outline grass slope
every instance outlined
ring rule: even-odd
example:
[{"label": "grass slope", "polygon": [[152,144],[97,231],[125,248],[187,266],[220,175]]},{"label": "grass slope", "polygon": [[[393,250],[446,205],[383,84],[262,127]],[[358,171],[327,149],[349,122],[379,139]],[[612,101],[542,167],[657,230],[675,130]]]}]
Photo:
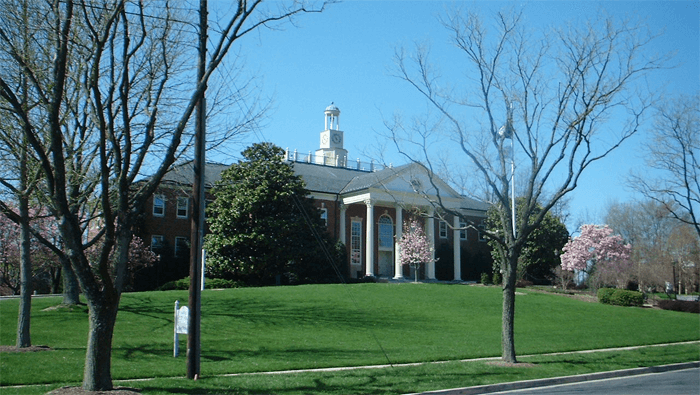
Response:
[{"label": "grass slope", "polygon": [[[220,290],[206,290],[202,297],[202,375],[342,366],[382,364],[393,363],[453,360],[500,355],[501,288],[437,284],[407,284],[318,285]],[[516,301],[516,346],[519,355],[683,341],[700,339],[700,322],[697,315],[670,311],[621,307],[582,302],[565,297],[522,290]],[[174,300],[187,301],[186,290],[123,294],[113,342],[113,379],[184,376],[186,371],[185,357],[172,358]],[[5,353],[0,356],[0,385],[81,382],[87,332],[87,310],[83,307],[68,309],[47,309],[60,302],[60,298],[36,298],[32,307],[32,344],[50,346],[55,351],[30,353]],[[14,345],[18,303],[12,300],[0,302],[0,345]]]}]

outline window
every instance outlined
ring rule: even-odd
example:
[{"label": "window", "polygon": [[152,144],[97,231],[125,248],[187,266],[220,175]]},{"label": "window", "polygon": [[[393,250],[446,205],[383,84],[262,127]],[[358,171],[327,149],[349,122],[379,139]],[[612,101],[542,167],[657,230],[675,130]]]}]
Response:
[{"label": "window", "polygon": [[189,200],[189,198],[185,197],[178,197],[177,200],[177,218],[188,218]]},{"label": "window", "polygon": [[162,195],[154,195],[153,200],[153,208],[152,212],[153,216],[161,217],[164,216],[165,210],[165,197]]},{"label": "window", "polygon": [[485,222],[483,219],[479,225],[478,224],[479,230],[479,241],[487,241],[487,238],[485,234]]},{"label": "window", "polygon": [[460,240],[467,240],[467,231],[466,227],[467,225],[465,221],[460,220],[459,227],[460,225]]},{"label": "window", "polygon": [[361,259],[362,251],[361,242],[361,238],[362,222],[359,220],[353,220],[351,223],[351,264],[357,265],[361,265]]},{"label": "window", "polygon": [[387,215],[382,215],[379,219],[379,230],[378,228],[379,243],[378,248],[386,250],[393,250],[394,241],[393,226],[393,222],[391,218]]},{"label": "window", "polygon": [[162,249],[164,245],[164,236],[160,235],[152,235],[151,238],[151,245],[150,247],[151,251],[158,251]]},{"label": "window", "polygon": [[324,226],[326,226],[327,228],[328,222],[328,209],[326,208],[322,208],[320,209],[321,213],[321,219],[323,220]]},{"label": "window", "polygon": [[445,221],[441,220],[439,222],[439,237],[442,239],[446,239],[448,236],[448,229],[447,224]]},{"label": "window", "polygon": [[411,185],[413,189],[416,193],[420,192],[422,188],[422,184],[420,180],[416,179],[412,179],[410,182]]},{"label": "window", "polygon": [[175,257],[184,257],[189,255],[189,239],[186,237],[175,237],[175,249],[174,253]]}]

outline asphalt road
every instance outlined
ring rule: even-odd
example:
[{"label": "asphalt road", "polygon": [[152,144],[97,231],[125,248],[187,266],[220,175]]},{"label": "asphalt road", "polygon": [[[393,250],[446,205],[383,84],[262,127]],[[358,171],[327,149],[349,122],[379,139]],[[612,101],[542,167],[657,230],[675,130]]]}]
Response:
[{"label": "asphalt road", "polygon": [[602,394],[611,395],[658,395],[662,394],[685,395],[700,395],[700,367],[673,371],[599,380],[526,389],[491,393],[492,394],[527,394],[548,395],[561,394],[594,395]]}]

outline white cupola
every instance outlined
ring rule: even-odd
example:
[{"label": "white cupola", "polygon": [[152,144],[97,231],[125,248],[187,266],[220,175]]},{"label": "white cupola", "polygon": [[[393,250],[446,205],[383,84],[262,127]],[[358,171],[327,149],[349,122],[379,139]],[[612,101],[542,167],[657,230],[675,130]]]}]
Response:
[{"label": "white cupola", "polygon": [[339,128],[339,119],[340,111],[336,105],[332,102],[324,111],[325,122],[324,123],[324,129],[320,134],[320,149],[316,151],[315,163],[334,166],[346,167],[347,155],[347,150],[343,149],[344,143],[344,134]]},{"label": "white cupola", "polygon": [[333,102],[324,110],[325,118],[325,130],[339,130],[339,119],[340,111],[337,106],[336,107]]}]

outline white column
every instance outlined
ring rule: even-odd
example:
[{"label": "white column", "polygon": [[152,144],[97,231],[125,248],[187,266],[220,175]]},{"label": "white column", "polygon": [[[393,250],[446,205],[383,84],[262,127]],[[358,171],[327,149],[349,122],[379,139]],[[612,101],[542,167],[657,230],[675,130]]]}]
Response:
[{"label": "white column", "polygon": [[426,228],[426,234],[430,243],[430,247],[432,248],[433,252],[433,257],[432,262],[429,263],[426,271],[426,275],[427,279],[431,280],[435,280],[435,241],[434,222],[435,224],[434,215],[434,208],[430,207],[428,210],[428,216]]},{"label": "white column", "polygon": [[373,257],[374,245],[374,223],[373,202],[370,198],[364,201],[367,207],[366,242],[366,256],[365,263],[366,269],[365,276],[374,276],[374,261]]},{"label": "white column", "polygon": [[395,235],[395,274],[394,279],[403,279],[403,273],[402,266],[400,262],[400,256],[401,252],[400,250],[399,241],[402,236],[402,228],[403,224],[402,215],[402,206],[396,206],[396,221],[395,228],[396,226]]},{"label": "white column", "polygon": [[460,220],[459,216],[454,216],[453,221],[453,228],[454,226],[453,235],[453,246],[454,268],[454,281],[461,281],[461,252],[460,225]]},{"label": "white column", "polygon": [[346,210],[347,208],[345,204],[341,203],[340,202],[340,207],[339,234],[339,238],[341,242],[345,245],[347,244],[346,241]]}]

